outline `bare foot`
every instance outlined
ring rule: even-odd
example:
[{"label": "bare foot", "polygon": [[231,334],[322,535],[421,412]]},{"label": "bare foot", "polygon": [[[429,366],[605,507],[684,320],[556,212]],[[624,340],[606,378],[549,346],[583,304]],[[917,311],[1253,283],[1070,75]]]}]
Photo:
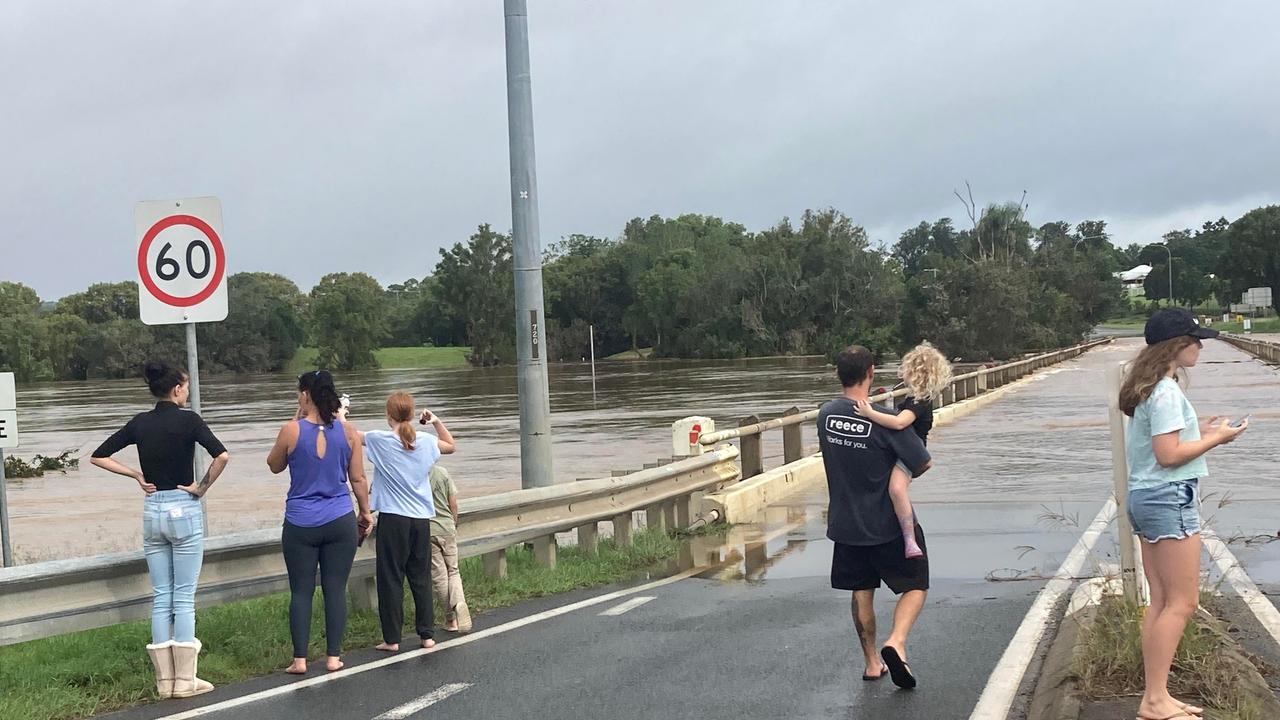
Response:
[{"label": "bare foot", "polygon": [[307,670],[307,662],[305,658],[295,658],[289,667],[285,671],[287,674],[302,675],[306,674]]},{"label": "bare foot", "polygon": [[430,638],[422,639],[422,647],[425,649],[429,649],[434,648],[436,644],[434,640]]},{"label": "bare foot", "polygon": [[328,672],[335,672],[343,669],[344,665],[339,657],[333,656],[328,656],[326,663],[326,668]]},{"label": "bare foot", "polygon": [[399,644],[393,644],[384,642],[375,646],[375,650],[386,652],[398,652],[399,648]]},{"label": "bare foot", "polygon": [[1139,718],[1167,718],[1173,720],[1184,720],[1197,717],[1187,706],[1171,697],[1167,696],[1156,701],[1144,697],[1139,707],[1137,714]]},{"label": "bare foot", "polygon": [[1183,711],[1198,716],[1204,714],[1204,708],[1180,701],[1175,698],[1175,703],[1178,703]]}]

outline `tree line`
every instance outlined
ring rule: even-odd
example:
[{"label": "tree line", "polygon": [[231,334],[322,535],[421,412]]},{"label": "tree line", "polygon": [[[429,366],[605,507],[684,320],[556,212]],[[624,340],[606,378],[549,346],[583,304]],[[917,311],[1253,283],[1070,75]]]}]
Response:
[{"label": "tree line", "polygon": [[[632,219],[617,238],[572,235],[546,249],[544,267],[548,357],[555,362],[588,357],[593,326],[598,357],[644,346],[660,357],[707,358],[826,354],[855,341],[889,354],[928,338],[952,356],[973,360],[997,359],[1081,340],[1096,324],[1129,308],[1116,273],[1145,261],[1155,266],[1147,282],[1147,298],[1167,296],[1167,256],[1159,247],[1114,247],[1103,221],[1029,223],[1023,202],[978,206],[966,199],[967,228],[946,217],[905,230],[891,248],[874,246],[864,229],[836,209],[810,211],[755,233],[722,218],[700,215]],[[375,368],[378,347],[469,346],[474,365],[494,365],[514,360],[515,338],[511,238],[485,224],[465,241],[441,250],[435,269],[423,277],[384,287],[365,273],[329,273],[306,294],[282,275],[248,272],[229,276],[229,318],[200,328],[201,369],[213,373],[273,372],[287,367],[301,346],[315,347],[319,366],[340,370]],[[22,380],[129,377],[149,357],[185,358],[185,336],[181,326],[148,327],[139,321],[135,282],[100,283],[50,304],[19,282],[0,282],[0,369],[14,371]],[[1270,285],[1280,299],[1280,205],[1256,209],[1234,222],[1211,221],[1198,230],[1175,231],[1164,236],[1173,258],[1175,301],[1191,305],[1215,294],[1225,300],[1252,285]]]}]

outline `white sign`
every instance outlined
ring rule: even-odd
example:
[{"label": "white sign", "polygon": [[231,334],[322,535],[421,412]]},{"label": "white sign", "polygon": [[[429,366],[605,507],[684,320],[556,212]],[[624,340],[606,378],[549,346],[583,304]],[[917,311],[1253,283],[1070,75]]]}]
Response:
[{"label": "white sign", "polygon": [[149,325],[181,324],[199,322],[217,322],[225,319],[228,311],[225,250],[222,239],[222,214],[220,202],[215,196],[176,200],[139,202],[135,207],[135,222],[137,234],[136,262],[138,274],[140,315],[143,322]]},{"label": "white sign", "polygon": [[16,389],[13,373],[0,373],[0,449],[14,448],[19,445],[17,418]]}]

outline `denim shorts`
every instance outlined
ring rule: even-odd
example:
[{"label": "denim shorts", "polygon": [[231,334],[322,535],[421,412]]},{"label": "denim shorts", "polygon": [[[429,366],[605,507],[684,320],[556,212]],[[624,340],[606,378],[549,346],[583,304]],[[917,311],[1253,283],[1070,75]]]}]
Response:
[{"label": "denim shorts", "polygon": [[1151,488],[1130,490],[1128,497],[1128,515],[1135,533],[1148,543],[1154,543],[1164,539],[1181,539],[1200,533],[1200,527],[1198,479],[1168,482]]}]

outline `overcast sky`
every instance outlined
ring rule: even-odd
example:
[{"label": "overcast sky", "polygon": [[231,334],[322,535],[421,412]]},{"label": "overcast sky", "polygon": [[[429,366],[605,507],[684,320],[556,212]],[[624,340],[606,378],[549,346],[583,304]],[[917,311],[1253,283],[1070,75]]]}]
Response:
[{"label": "overcast sky", "polygon": [[[809,208],[836,206],[885,243],[922,219],[965,216],[951,192],[969,179],[979,203],[1015,200],[1027,190],[1031,222],[1106,218],[1119,244],[1154,241],[1162,232],[1280,201],[1280,95],[1270,85],[1280,73],[1280,6],[1273,2],[838,2],[758,0],[531,1],[530,29],[543,243],[574,232],[616,237],[629,217],[692,212],[720,215],[758,230]],[[367,271],[386,284],[431,272],[441,247],[465,239],[479,222],[510,228],[502,2],[497,0],[379,2],[3,0],[0,20],[0,279],[22,281],[52,300],[96,281],[130,279],[136,243],[132,206],[139,200],[216,194],[222,200],[230,271],[259,270],[285,273],[306,290],[327,271]]]}]

